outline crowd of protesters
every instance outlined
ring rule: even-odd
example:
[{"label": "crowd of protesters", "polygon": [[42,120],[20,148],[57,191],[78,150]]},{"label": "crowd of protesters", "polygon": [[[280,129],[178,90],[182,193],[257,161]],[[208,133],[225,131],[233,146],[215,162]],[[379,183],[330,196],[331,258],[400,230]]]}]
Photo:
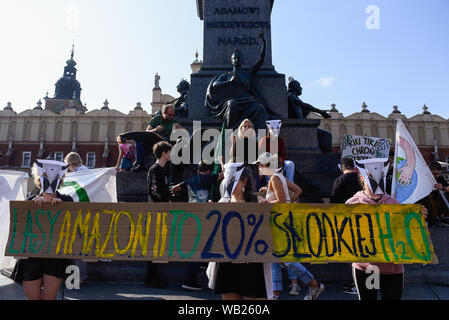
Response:
[{"label": "crowd of protesters", "polygon": [[[168,142],[173,129],[181,127],[174,121],[175,109],[171,106],[167,106],[150,122],[147,131],[161,135],[165,141],[159,142],[152,147],[155,161],[147,172],[148,190],[148,202],[170,203],[181,193],[187,193],[188,203],[214,202],[213,185],[219,190],[220,202],[291,203],[300,201],[303,190],[294,183],[295,164],[288,160],[284,141],[279,137],[282,121],[267,121],[268,135],[257,138],[252,122],[248,119],[244,120],[239,127],[237,136],[233,136],[229,162],[225,163],[222,157],[220,170],[215,170],[214,165],[201,161],[197,166],[196,174],[180,181],[170,181],[171,159],[171,152],[173,145]],[[325,289],[324,285],[317,279],[301,263],[276,263],[272,264],[256,263],[239,264],[229,263],[208,263],[206,274],[209,278],[209,287],[226,300],[253,299],[279,299],[283,286],[282,270],[286,270],[291,283],[289,295],[299,296],[300,287],[298,279],[309,288],[304,300],[317,300]],[[22,283],[28,299],[54,299],[64,276],[66,267],[71,261],[50,259],[30,259],[17,262],[14,274],[15,280]],[[330,201],[337,204],[393,204],[398,202],[388,194],[377,193],[360,172],[352,159],[344,158],[341,163],[342,175],[336,179]],[[70,154],[65,159],[67,166],[59,163],[58,174],[51,177],[41,171],[46,165],[58,167],[58,163],[38,160],[33,169],[33,176],[41,191],[30,199],[38,206],[47,202],[57,205],[63,201],[74,200],[60,195],[58,191],[66,171],[73,172],[85,169],[78,154]],[[438,200],[442,192],[449,193],[449,185],[441,176],[441,165],[433,163],[429,166],[438,183],[435,192],[421,203],[430,210],[422,210],[430,224],[448,225],[448,210]],[[402,296],[404,277],[404,265],[386,263],[374,265],[380,269],[380,290],[382,299],[400,300]],[[145,164],[142,160],[142,148],[141,143],[118,137],[119,155],[116,168],[120,172],[132,170],[141,171]],[[346,285],[345,291],[356,294],[362,300],[377,299],[378,290],[368,290],[365,285],[367,275],[366,270],[373,264],[365,263],[353,263],[352,268],[353,284]],[[198,274],[207,267],[199,263],[186,263],[187,275],[181,287],[187,290],[200,290],[204,287],[196,281]],[[159,289],[166,288],[167,284],[160,276],[162,265],[148,262],[145,286]],[[267,150],[252,162],[249,140],[260,138],[256,148]],[[237,151],[238,140],[243,140],[243,154]],[[273,138],[278,141],[278,148],[274,151]]]}]

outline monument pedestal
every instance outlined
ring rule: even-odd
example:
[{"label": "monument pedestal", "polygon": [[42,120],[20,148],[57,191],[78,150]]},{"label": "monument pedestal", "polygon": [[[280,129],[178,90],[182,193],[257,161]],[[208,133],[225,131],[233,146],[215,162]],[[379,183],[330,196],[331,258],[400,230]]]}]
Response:
[{"label": "monument pedestal", "polygon": [[[254,84],[269,107],[279,115],[278,119],[288,119],[288,112],[287,89],[285,81],[285,75],[273,71],[263,70],[258,73]],[[203,121],[211,118],[210,111],[206,108],[205,103],[207,89],[212,79],[219,74],[227,71],[231,71],[231,69],[206,69],[202,68],[200,72],[191,75],[191,85],[189,93],[189,120],[194,121]]]}]

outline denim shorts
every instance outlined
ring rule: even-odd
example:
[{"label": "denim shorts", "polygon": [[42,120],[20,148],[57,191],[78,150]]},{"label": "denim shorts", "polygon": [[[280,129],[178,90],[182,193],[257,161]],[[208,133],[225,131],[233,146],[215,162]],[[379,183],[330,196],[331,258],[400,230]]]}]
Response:
[{"label": "denim shorts", "polygon": [[129,170],[132,168],[132,161],[126,158],[124,158],[121,160],[120,169]]}]

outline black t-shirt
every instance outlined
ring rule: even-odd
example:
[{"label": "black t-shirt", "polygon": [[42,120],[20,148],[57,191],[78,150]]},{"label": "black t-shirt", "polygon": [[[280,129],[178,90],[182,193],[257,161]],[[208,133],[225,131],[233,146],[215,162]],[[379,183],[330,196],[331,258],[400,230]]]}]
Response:
[{"label": "black t-shirt", "polygon": [[170,198],[170,194],[168,184],[168,177],[166,169],[162,167],[156,162],[150,169],[148,173],[149,194],[153,201],[154,202],[169,202]]},{"label": "black t-shirt", "polygon": [[356,172],[350,172],[339,177],[335,180],[332,194],[330,200],[331,203],[341,203],[343,204],[357,193],[362,190],[359,180],[359,174]]},{"label": "black t-shirt", "polygon": [[258,144],[256,138],[248,138],[246,137],[241,139],[237,137],[232,156],[232,162],[237,163],[242,163],[249,164],[257,161],[258,155]]},{"label": "black t-shirt", "polygon": [[447,182],[443,176],[439,176],[436,180],[437,180],[437,183],[442,184],[444,189],[449,186],[448,182]]}]

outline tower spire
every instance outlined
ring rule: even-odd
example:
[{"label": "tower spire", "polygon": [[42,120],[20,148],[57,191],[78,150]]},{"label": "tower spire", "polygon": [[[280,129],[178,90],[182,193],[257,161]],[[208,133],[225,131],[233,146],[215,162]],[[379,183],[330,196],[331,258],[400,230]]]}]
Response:
[{"label": "tower spire", "polygon": [[72,44],[71,59],[72,61],[74,57],[74,51],[75,53],[74,48],[74,44]]}]

